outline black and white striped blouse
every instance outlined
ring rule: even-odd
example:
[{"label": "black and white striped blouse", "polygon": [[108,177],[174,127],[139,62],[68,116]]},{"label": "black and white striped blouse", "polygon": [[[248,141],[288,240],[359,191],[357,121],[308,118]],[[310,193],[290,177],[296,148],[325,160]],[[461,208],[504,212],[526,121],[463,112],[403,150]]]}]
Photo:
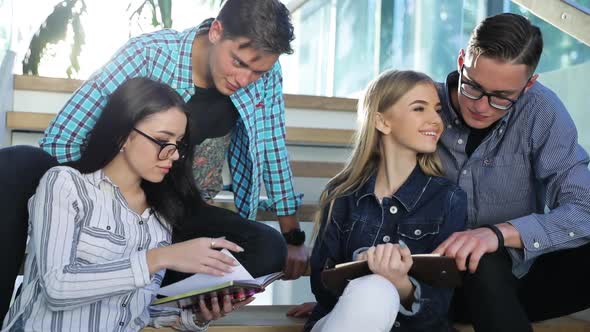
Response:
[{"label": "black and white striped blouse", "polygon": [[[60,166],[49,170],[41,180],[36,192],[29,202],[30,223],[28,248],[22,292],[13,304],[4,321],[3,330],[10,331],[136,331],[151,323],[149,306],[159,288],[164,275],[163,269],[150,277],[146,257],[147,249],[169,245],[171,241],[170,229],[149,208],[140,215],[130,209],[120,191],[101,170],[90,174],[80,174],[76,169]],[[177,322],[179,313],[171,312],[168,317],[159,310],[156,315],[160,321]]]}]

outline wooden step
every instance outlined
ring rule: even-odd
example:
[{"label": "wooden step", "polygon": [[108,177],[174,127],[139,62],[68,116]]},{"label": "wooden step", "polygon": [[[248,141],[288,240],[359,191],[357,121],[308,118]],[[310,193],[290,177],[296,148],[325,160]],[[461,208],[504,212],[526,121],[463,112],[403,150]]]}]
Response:
[{"label": "wooden step", "polygon": [[[325,111],[339,111],[356,112],[358,100],[348,98],[302,95],[284,94],[285,100],[285,106],[289,108],[302,109],[309,109]],[[22,90],[61,93],[72,93],[82,85],[84,81],[73,79],[44,77],[28,75],[14,75],[14,82],[13,86],[15,90]]]},{"label": "wooden step", "polygon": [[[344,129],[310,128],[292,127],[286,127],[286,140],[287,144],[298,144],[328,146],[348,146],[351,144],[354,130]],[[13,130],[20,130],[38,132],[43,132],[56,115],[51,113],[25,112],[20,112],[10,111],[6,113],[6,128]]]},{"label": "wooden step", "polygon": [[[315,216],[318,206],[317,204],[304,204],[299,207],[297,213],[297,217],[299,221],[306,222],[310,222],[314,220]],[[256,219],[258,221],[277,221],[277,216],[273,212],[267,211],[258,211]],[[234,211],[237,210],[233,202],[215,202],[214,205],[220,207]]]},{"label": "wooden step", "polygon": [[[250,305],[243,308],[220,320],[213,322],[208,331],[213,332],[229,332],[233,331],[242,332],[300,332],[306,319],[300,319],[287,317],[286,312],[293,306],[285,305],[259,306]],[[563,317],[533,324],[534,332],[590,332],[590,322],[584,321],[569,317]],[[144,328],[142,332],[172,332],[176,330],[169,328],[157,329],[151,328]],[[458,332],[474,332],[472,326],[462,325],[456,325]]]},{"label": "wooden step", "polygon": [[[590,322],[577,319],[569,317],[562,317],[541,322],[533,323],[533,328],[534,332],[590,332]],[[474,330],[471,326],[458,324],[454,327],[460,332],[474,332]]]}]

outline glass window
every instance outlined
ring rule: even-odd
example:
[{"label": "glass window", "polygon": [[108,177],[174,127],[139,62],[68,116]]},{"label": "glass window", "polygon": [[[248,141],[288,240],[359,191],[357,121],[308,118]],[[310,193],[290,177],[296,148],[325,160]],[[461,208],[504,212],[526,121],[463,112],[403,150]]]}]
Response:
[{"label": "glass window", "polygon": [[[590,152],[590,129],[590,118],[586,115],[590,107],[590,100],[587,85],[583,84],[590,75],[590,47],[582,43],[550,24],[535,16],[526,9],[515,4],[510,4],[508,11],[526,16],[541,29],[543,35],[544,47],[541,59],[537,69],[539,75],[539,81],[553,90],[559,97],[565,105],[572,117],[578,130],[579,142],[586,150]],[[589,6],[590,0],[577,0],[578,4]]]},{"label": "glass window", "polygon": [[333,95],[341,96],[349,95],[364,88],[367,82],[377,74],[379,69],[375,67],[376,60],[375,55],[379,50],[375,48],[376,32],[376,0],[359,1],[355,0],[338,0],[337,4],[336,17],[336,39]]},{"label": "glass window", "polygon": [[12,0],[0,0],[0,62],[1,64],[6,53],[10,48],[11,40],[13,19],[12,10]]},{"label": "glass window", "polygon": [[293,47],[296,53],[292,55],[281,56],[281,62],[285,79],[284,91],[310,95],[330,95],[331,86],[333,82],[331,72],[333,53],[332,41],[334,37],[329,34],[332,20],[331,13],[332,5],[331,0],[310,0],[294,14],[292,19],[295,29],[295,37]]},{"label": "glass window", "polygon": [[[544,49],[537,71],[540,75],[539,81],[548,86],[558,94],[568,109],[579,129],[590,127],[590,117],[583,115],[590,107],[590,101],[582,83],[590,76],[590,47],[584,44],[534,15],[524,8],[507,0],[370,0],[366,1],[344,0],[310,0],[295,13],[296,37],[295,54],[284,58],[283,63],[285,74],[285,92],[292,93],[354,97],[365,87],[369,80],[388,69],[412,69],[425,72],[438,81],[443,81],[448,73],[456,69],[456,61],[459,50],[466,47],[472,29],[485,17],[503,12],[512,12],[526,16],[543,31]],[[579,131],[581,144],[590,151],[590,131]],[[567,0],[575,5],[590,9],[590,0]]]}]

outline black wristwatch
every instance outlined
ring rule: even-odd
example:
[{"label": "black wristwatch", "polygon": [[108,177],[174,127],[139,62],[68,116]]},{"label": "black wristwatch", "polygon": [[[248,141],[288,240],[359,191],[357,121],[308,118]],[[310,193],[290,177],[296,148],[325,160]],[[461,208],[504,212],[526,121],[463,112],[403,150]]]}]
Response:
[{"label": "black wristwatch", "polygon": [[287,244],[298,246],[302,245],[305,241],[305,232],[300,229],[294,229],[290,231],[282,234]]}]

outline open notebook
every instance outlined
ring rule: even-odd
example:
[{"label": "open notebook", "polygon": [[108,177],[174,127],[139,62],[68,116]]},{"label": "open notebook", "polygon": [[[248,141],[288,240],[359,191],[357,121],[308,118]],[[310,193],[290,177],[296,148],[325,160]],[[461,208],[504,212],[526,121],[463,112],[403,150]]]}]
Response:
[{"label": "open notebook", "polygon": [[[155,300],[152,305],[167,307],[190,308],[198,306],[200,295],[207,299],[213,296],[218,296],[220,300],[223,295],[230,294],[234,302],[238,302],[257,293],[263,292],[268,285],[283,276],[283,272],[278,272],[256,278],[253,278],[247,270],[241,265],[234,267],[232,272],[222,276],[216,276],[204,274],[196,274],[185,279],[161,288],[157,294],[164,296]],[[220,251],[233,257],[229,251],[225,250]],[[238,293],[239,289],[244,289],[244,293]]]}]

